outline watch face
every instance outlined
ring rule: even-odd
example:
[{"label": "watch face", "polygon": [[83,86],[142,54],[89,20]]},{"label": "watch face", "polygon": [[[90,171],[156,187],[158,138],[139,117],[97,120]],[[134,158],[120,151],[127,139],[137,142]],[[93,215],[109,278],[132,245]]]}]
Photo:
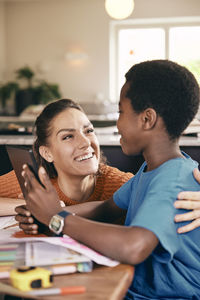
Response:
[{"label": "watch face", "polygon": [[54,216],[51,221],[51,226],[53,230],[58,231],[60,228],[62,224],[61,219],[58,218]]},{"label": "watch face", "polygon": [[64,226],[64,222],[63,218],[58,215],[54,215],[56,216],[53,216],[50,222],[49,227],[51,230],[57,234],[59,234],[62,230]]}]

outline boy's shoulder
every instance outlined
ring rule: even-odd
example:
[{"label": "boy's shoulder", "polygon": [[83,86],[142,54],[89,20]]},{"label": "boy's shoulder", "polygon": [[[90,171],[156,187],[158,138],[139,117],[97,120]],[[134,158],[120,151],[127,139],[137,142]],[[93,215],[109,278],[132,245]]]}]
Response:
[{"label": "boy's shoulder", "polygon": [[162,186],[164,188],[170,187],[181,188],[185,190],[189,189],[190,190],[195,189],[193,190],[197,190],[199,189],[199,185],[196,181],[193,176],[193,170],[198,167],[198,163],[192,159],[187,155],[186,154],[185,158],[178,158],[172,159],[167,161],[151,172],[147,172],[147,181],[151,182],[151,184],[156,185]]},{"label": "boy's shoulder", "polygon": [[138,188],[138,185],[146,186],[146,187],[150,185],[150,187],[153,185],[167,187],[169,185],[177,184],[183,187],[187,184],[186,186],[197,185],[199,189],[199,185],[196,181],[193,176],[193,170],[198,167],[198,163],[189,157],[187,154],[183,153],[185,157],[180,157],[168,160],[156,168],[150,171],[145,171],[147,165],[145,161],[139,170],[133,178],[132,183],[129,187]]},{"label": "boy's shoulder", "polygon": [[168,172],[172,174],[176,174],[180,172],[186,173],[189,172],[195,168],[198,167],[198,163],[185,153],[183,153],[184,157],[179,157],[171,159],[165,162],[157,168],[157,171],[163,172]]}]

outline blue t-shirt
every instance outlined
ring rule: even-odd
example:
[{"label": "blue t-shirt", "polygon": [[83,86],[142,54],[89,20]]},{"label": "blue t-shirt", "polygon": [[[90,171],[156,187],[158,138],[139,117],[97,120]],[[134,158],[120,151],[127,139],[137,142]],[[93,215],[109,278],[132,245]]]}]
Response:
[{"label": "blue t-shirt", "polygon": [[172,159],[164,163],[157,168],[145,173],[146,163],[143,164],[137,174],[121,187],[114,195],[114,202],[121,208],[127,210],[125,226],[137,226],[145,228],[153,232],[159,240],[158,246],[146,260],[135,267],[135,276],[127,294],[126,299],[166,299],[200,299],[200,229],[198,228],[188,233],[182,234],[177,234],[177,228],[187,223],[174,223],[174,214],[187,212],[183,210],[176,210],[173,205],[179,192],[184,190],[199,191],[199,185],[194,178],[192,173],[193,169],[198,166],[197,162],[193,161],[189,156],[183,153],[186,158],[178,158]]}]

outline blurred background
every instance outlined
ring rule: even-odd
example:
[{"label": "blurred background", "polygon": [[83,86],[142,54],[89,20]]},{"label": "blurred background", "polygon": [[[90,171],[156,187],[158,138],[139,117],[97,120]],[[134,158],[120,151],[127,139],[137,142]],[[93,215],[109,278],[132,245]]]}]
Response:
[{"label": "blurred background", "polygon": [[[24,108],[22,101],[25,101],[25,106],[32,104],[44,104],[50,100],[62,97],[71,98],[82,104],[88,114],[105,115],[109,118],[115,119],[120,87],[123,83],[125,73],[131,65],[142,60],[158,58],[169,58],[191,67],[197,77],[200,71],[200,0],[135,0],[133,13],[124,20],[115,20],[106,13],[104,0],[0,0],[0,74],[1,102],[0,111],[1,115],[19,115]],[[21,101],[21,94],[27,94],[27,89],[34,91],[33,99],[27,98]],[[17,100],[16,91],[20,94]]]},{"label": "blurred background", "polygon": [[[34,139],[32,132],[35,118],[47,102],[61,98],[70,98],[80,103],[84,108],[95,128],[101,147],[110,164],[126,171],[136,172],[142,161],[142,157],[131,158],[124,155],[121,150],[117,133],[116,124],[120,88],[124,82],[124,75],[130,67],[136,63],[150,59],[171,59],[189,68],[200,83],[200,0],[67,0],[0,0],[0,139],[1,175],[11,169],[5,146],[6,144],[15,145],[26,145],[31,148]],[[200,130],[199,114],[197,114],[195,122],[187,128],[185,133],[190,137],[182,137],[180,143],[182,149],[200,162],[199,140]],[[119,1],[123,4],[119,11],[122,12],[126,2],[132,3],[131,13],[124,17],[114,17],[106,11],[105,4],[112,4],[114,11]]]}]

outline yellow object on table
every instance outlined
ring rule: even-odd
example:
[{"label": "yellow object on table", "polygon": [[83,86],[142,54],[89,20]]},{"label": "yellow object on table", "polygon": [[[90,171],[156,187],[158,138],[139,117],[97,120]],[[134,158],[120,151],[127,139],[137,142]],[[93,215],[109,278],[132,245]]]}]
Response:
[{"label": "yellow object on table", "polygon": [[18,289],[22,291],[29,291],[36,288],[47,288],[52,286],[53,276],[52,278],[52,273],[51,271],[44,268],[36,267],[23,267],[21,268],[13,269],[10,273],[10,279],[13,286]]}]

